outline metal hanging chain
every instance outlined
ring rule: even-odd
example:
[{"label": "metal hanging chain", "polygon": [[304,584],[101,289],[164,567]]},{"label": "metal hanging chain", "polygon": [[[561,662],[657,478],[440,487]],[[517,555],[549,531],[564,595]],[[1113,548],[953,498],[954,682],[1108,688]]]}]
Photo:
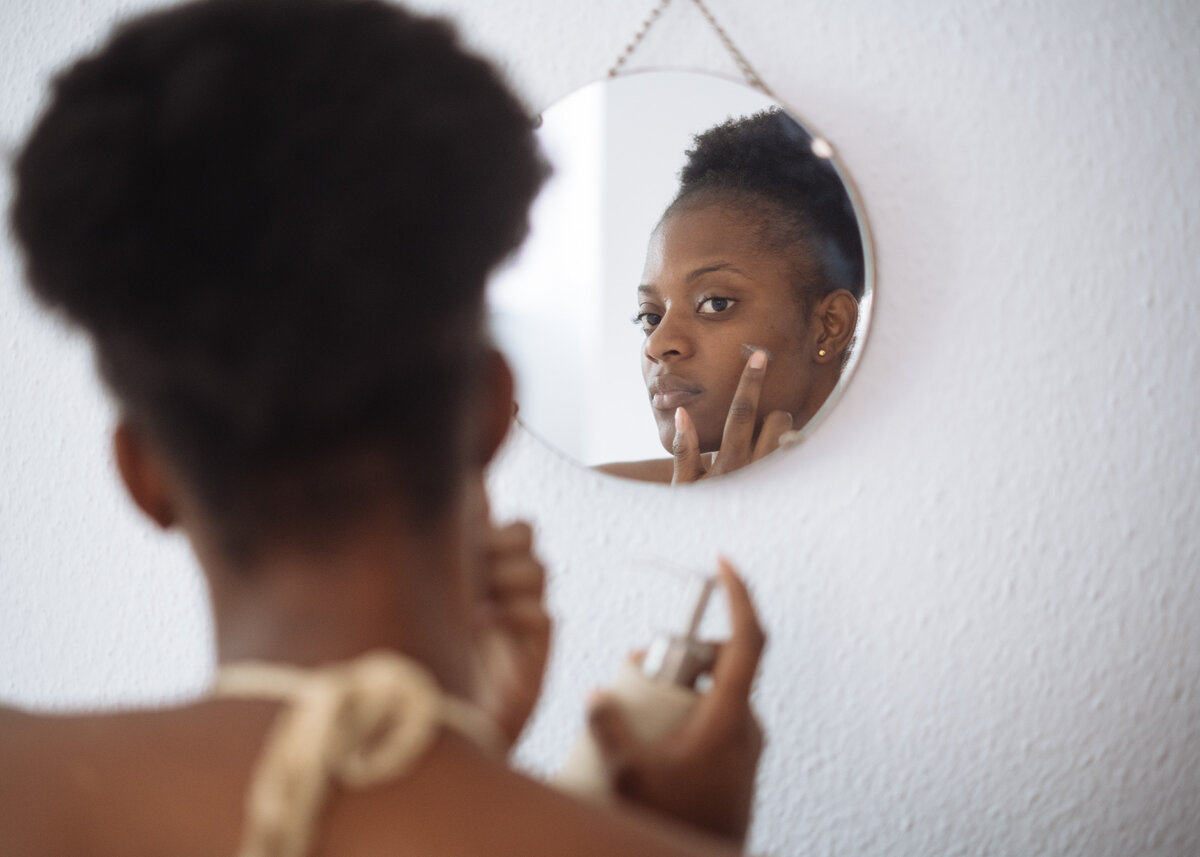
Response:
[{"label": "metal hanging chain", "polygon": [[616,77],[628,59],[634,52],[665,9],[672,0],[660,0],[643,22],[640,28],[618,57],[606,75],[611,78]]},{"label": "metal hanging chain", "polygon": [[[773,98],[776,98],[726,32],[717,21],[703,0],[691,0],[699,10],[728,52],[741,72],[748,85]],[[622,68],[644,39],[672,0],[658,0],[657,4],[649,14],[608,72],[609,78],[618,76]]]}]

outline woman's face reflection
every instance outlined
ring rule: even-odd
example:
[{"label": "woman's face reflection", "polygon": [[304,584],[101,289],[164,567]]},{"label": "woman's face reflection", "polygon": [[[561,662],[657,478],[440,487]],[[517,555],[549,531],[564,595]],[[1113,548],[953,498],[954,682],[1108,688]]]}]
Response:
[{"label": "woman's face reflection", "polygon": [[662,445],[669,453],[675,433],[675,408],[684,406],[696,427],[703,452],[717,451],[733,397],[752,347],[765,349],[771,355],[758,409],[759,426],[769,412],[781,409],[793,415],[793,426],[800,427],[815,413],[838,378],[827,360],[818,358],[817,333],[796,289],[796,260],[771,249],[763,240],[759,220],[740,208],[714,202],[693,208],[686,207],[666,215],[651,237],[639,293],[637,319],[646,335],[642,352],[642,370]]}]

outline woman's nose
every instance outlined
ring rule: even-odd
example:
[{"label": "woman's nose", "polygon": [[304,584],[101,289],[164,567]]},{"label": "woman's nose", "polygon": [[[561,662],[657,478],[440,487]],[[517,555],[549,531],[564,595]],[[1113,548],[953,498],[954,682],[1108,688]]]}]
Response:
[{"label": "woman's nose", "polygon": [[694,344],[685,320],[679,314],[668,311],[645,339],[645,356],[654,362],[690,356],[694,349]]}]

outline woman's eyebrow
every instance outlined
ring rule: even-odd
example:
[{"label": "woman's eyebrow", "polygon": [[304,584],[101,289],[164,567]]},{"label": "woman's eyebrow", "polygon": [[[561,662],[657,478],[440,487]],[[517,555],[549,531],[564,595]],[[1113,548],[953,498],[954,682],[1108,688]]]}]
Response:
[{"label": "woman's eyebrow", "polygon": [[692,271],[687,275],[686,280],[689,283],[706,274],[718,271],[723,271],[735,273],[748,279],[753,279],[741,269],[728,262],[715,262],[715,263],[698,268]]},{"label": "woman's eyebrow", "polygon": [[[729,262],[719,261],[693,270],[686,275],[685,281],[690,284],[700,277],[710,273],[721,271],[733,273],[750,280],[755,279],[741,269]],[[647,296],[658,297],[658,291],[653,283],[645,283],[638,286],[637,292],[639,296]]]}]

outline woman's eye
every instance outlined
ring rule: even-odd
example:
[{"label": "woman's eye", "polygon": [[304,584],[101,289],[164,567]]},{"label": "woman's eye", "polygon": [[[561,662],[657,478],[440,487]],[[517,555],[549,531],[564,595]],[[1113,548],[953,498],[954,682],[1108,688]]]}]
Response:
[{"label": "woman's eye", "polygon": [[698,307],[698,312],[702,314],[717,314],[725,312],[737,302],[734,299],[721,297],[712,297],[702,300]]},{"label": "woman's eye", "polygon": [[646,311],[640,312],[631,319],[632,323],[641,327],[647,335],[661,322],[662,318],[661,314]]}]

